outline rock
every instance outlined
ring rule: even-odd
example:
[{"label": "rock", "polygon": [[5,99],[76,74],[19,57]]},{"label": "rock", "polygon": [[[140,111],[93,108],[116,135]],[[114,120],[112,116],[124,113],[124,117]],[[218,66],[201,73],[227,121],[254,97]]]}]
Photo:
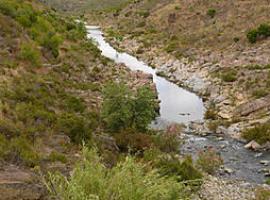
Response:
[{"label": "rock", "polygon": [[245,145],[244,147],[247,149],[251,149],[256,151],[257,150],[261,149],[262,148],[261,145],[256,142],[257,141],[252,140],[252,141]]},{"label": "rock", "polygon": [[216,131],[217,134],[227,134],[228,131],[227,128],[226,128],[223,126],[218,126],[218,127]]},{"label": "rock", "polygon": [[269,160],[261,160],[260,163],[261,164],[265,166],[269,166],[268,165],[270,162]]},{"label": "rock", "polygon": [[229,168],[224,168],[224,172],[228,174],[231,174],[235,171]]},{"label": "rock", "polygon": [[21,169],[18,167],[11,165],[7,165],[3,166],[4,171],[1,168],[0,175],[0,195],[1,193],[0,199],[3,200],[35,200],[44,199],[43,197],[45,193],[44,187],[40,185],[37,181],[36,183],[37,178],[33,173],[27,170]]},{"label": "rock", "polygon": [[268,95],[268,96],[258,99],[242,104],[236,108],[234,115],[237,116],[247,116],[252,113],[264,108],[270,107],[270,95]]}]

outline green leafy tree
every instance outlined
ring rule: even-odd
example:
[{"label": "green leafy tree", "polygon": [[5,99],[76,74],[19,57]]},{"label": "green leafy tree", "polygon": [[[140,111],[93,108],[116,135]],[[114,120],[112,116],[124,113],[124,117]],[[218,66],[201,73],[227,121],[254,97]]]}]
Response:
[{"label": "green leafy tree", "polygon": [[104,99],[102,107],[102,117],[106,124],[109,129],[113,131],[117,131],[128,128],[133,128],[144,132],[147,128],[148,124],[152,121],[155,116],[155,105],[154,94],[149,87],[144,86],[133,92],[125,85],[121,83],[117,84],[113,83],[106,86],[103,92],[104,96]]},{"label": "green leafy tree", "polygon": [[119,84],[111,83],[113,84],[108,84],[103,91],[103,95],[104,101],[103,100],[101,115],[107,126],[107,127],[113,131],[118,131],[118,130],[126,128],[130,126],[130,120],[132,117],[132,113],[131,111],[133,107],[132,103],[132,99],[131,92],[124,84]]}]

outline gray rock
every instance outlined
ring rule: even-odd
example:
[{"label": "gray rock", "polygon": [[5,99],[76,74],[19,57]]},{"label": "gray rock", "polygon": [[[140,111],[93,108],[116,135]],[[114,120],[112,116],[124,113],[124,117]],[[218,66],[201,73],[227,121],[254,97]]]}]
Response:
[{"label": "gray rock", "polygon": [[252,141],[245,145],[244,147],[247,149],[258,150],[262,148],[262,146],[255,141],[253,139]]}]

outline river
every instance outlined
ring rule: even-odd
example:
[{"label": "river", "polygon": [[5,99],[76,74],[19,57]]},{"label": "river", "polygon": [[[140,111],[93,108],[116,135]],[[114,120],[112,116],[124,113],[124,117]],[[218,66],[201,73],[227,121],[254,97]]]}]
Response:
[{"label": "river", "polygon": [[[121,53],[114,49],[105,39],[101,30],[95,26],[86,26],[88,34],[88,38],[94,40],[104,56],[112,60],[117,63],[122,63],[132,70],[139,70],[152,75],[158,93],[158,97],[160,101],[160,116],[156,118],[155,122],[151,126],[158,128],[170,123],[182,123],[187,124],[193,121],[203,121],[203,119],[205,108],[202,99],[195,94],[184,89],[168,81],[164,78],[156,75],[156,70],[141,61],[140,61],[135,57],[126,53]],[[243,148],[244,144],[228,137],[221,139],[217,136],[213,135],[205,137],[201,137],[190,134],[185,134],[185,143],[181,148],[181,153],[190,154],[195,157],[198,151],[202,150],[208,147],[213,147],[219,152],[224,160],[224,165],[230,173],[228,173],[221,171],[219,175],[228,178],[242,180],[254,183],[263,183],[265,179],[264,174],[260,171],[270,166],[263,166],[259,161],[266,160],[270,161],[270,157],[269,153],[256,153]]]}]

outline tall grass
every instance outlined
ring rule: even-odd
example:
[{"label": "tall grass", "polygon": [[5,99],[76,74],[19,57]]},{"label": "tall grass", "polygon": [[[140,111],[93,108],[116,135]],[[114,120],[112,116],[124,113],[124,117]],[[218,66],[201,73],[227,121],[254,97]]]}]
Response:
[{"label": "tall grass", "polygon": [[95,150],[89,150],[85,147],[83,155],[84,155],[82,163],[75,168],[69,180],[60,174],[50,174],[50,178],[47,185],[52,195],[60,199],[67,200],[111,200],[174,200],[181,199],[181,192],[183,188],[182,184],[176,181],[175,177],[161,177],[157,171],[153,169],[147,170],[146,166],[136,162],[133,158],[129,156],[115,167],[111,169],[107,169],[101,162],[101,158],[97,154]]}]

